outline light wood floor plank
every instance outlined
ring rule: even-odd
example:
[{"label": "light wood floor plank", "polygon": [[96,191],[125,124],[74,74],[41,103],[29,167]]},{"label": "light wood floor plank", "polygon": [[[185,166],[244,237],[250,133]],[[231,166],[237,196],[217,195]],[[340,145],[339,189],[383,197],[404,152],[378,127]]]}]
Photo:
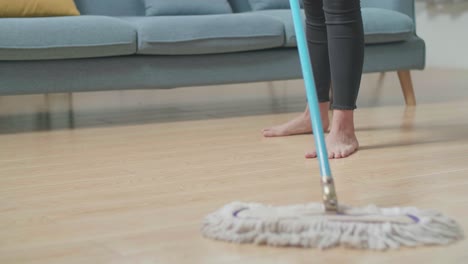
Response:
[{"label": "light wood floor plank", "polygon": [[[264,139],[260,133],[262,128],[289,120],[301,111],[305,103],[301,80],[279,82],[231,85],[219,87],[197,87],[164,91],[133,91],[74,94],[71,109],[66,95],[51,95],[47,106],[43,96],[0,97],[0,263],[201,263],[206,264],[261,263],[468,263],[467,240],[449,246],[398,250],[383,253],[342,249],[323,251],[311,249],[275,248],[233,244],[209,240],[202,237],[199,230],[203,217],[224,204],[236,200],[261,202],[280,205],[321,201],[317,161],[304,159],[303,154],[314,147],[312,135]],[[330,161],[341,203],[357,206],[372,204],[383,206],[412,206],[439,210],[456,219],[468,231],[468,94],[466,72],[431,69],[423,72],[412,72],[418,107],[405,107],[396,74],[386,74],[381,83],[376,75],[365,75],[356,117],[357,134],[362,148],[348,159]],[[451,93],[439,94],[441,85],[451,88]]]}]

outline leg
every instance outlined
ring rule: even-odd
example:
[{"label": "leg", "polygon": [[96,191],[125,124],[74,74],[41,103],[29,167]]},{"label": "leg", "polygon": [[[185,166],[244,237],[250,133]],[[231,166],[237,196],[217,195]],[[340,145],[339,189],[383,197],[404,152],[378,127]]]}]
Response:
[{"label": "leg", "polygon": [[409,70],[400,70],[399,72],[398,70],[398,75],[403,93],[405,101],[407,106],[414,106],[416,105],[416,101],[410,72]]},{"label": "leg", "polygon": [[[318,99],[319,99],[323,126],[326,132],[329,126],[329,119],[328,115],[330,96],[329,98],[330,86],[330,69],[328,49],[327,28],[325,22],[325,15],[323,9],[323,4],[322,0],[304,0],[304,8],[306,16],[306,32],[311,62],[314,69],[314,78],[316,83]],[[263,135],[267,137],[282,136],[311,133],[312,131],[310,116],[308,107],[306,107],[305,112],[287,123],[277,126],[269,128],[263,130]]]},{"label": "leg", "polygon": [[[364,38],[360,4],[360,0],[324,0],[324,9],[325,13],[328,37],[328,43],[331,73],[331,78],[333,85],[333,118],[331,131],[326,140],[328,150],[330,158],[342,158],[350,155],[358,149],[358,142],[355,135],[354,122],[354,112],[362,74],[364,51]],[[305,155],[310,158],[316,157],[315,151]]]},{"label": "leg", "polygon": [[356,107],[356,102],[362,75],[364,52],[364,37],[361,13],[360,0],[324,0],[324,7],[328,34],[329,52],[331,72],[331,77],[334,89],[333,98],[333,109],[338,110],[354,110]]}]

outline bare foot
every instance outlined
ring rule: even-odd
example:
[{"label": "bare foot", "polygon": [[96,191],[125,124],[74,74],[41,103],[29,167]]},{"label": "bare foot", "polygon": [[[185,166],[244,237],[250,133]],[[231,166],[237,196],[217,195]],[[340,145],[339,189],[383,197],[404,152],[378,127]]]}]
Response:
[{"label": "bare foot", "polygon": [[[353,113],[352,111],[343,111],[337,110],[334,111],[333,122],[332,128],[330,133],[326,139],[326,144],[328,153],[328,158],[332,159],[336,159],[345,158],[349,156],[358,150],[359,144],[355,134],[354,128]],[[310,152],[305,155],[306,158],[316,158],[318,153],[314,150],[315,151]]]},{"label": "bare foot", "polygon": [[[305,112],[293,119],[283,124],[264,129],[263,129],[263,137],[276,137],[287,136],[312,133],[312,129],[309,109],[310,108],[306,107]],[[329,109],[329,102],[319,104],[322,118],[322,123],[324,131],[328,131],[329,123],[328,111]]]}]

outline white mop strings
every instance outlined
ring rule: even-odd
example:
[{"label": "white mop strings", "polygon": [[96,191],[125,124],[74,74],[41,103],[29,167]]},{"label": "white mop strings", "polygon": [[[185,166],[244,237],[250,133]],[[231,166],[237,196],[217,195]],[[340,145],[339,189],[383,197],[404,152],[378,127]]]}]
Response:
[{"label": "white mop strings", "polygon": [[463,238],[463,231],[455,221],[435,211],[421,210],[412,207],[396,208],[379,208],[375,206],[356,208],[340,206],[341,215],[324,214],[323,204],[312,203],[304,205],[281,206],[275,207],[252,203],[234,202],[207,216],[203,222],[202,231],[206,237],[240,243],[248,243],[265,244],[275,246],[293,246],[327,248],[341,245],[357,248],[365,248],[377,250],[382,250],[404,246],[431,245],[444,245]]}]

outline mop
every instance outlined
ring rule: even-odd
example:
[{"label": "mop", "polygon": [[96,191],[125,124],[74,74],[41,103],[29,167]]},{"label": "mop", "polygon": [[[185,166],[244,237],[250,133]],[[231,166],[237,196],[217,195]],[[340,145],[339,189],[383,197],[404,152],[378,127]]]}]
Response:
[{"label": "mop", "polygon": [[454,220],[436,211],[419,209],[412,207],[402,207],[382,208],[372,205],[364,207],[354,207],[338,204],[334,183],[329,165],[313,75],[298,0],[290,0],[291,8],[299,53],[313,128],[313,133],[319,161],[323,195],[321,203],[300,204],[287,206],[277,206],[255,203],[233,202],[206,216],[201,227],[202,234],[209,238],[239,243],[252,243],[261,245],[280,246],[313,247],[322,249],[340,246],[363,249],[378,250],[394,249],[405,246],[410,247],[422,245],[445,245],[463,238],[463,230]]}]

